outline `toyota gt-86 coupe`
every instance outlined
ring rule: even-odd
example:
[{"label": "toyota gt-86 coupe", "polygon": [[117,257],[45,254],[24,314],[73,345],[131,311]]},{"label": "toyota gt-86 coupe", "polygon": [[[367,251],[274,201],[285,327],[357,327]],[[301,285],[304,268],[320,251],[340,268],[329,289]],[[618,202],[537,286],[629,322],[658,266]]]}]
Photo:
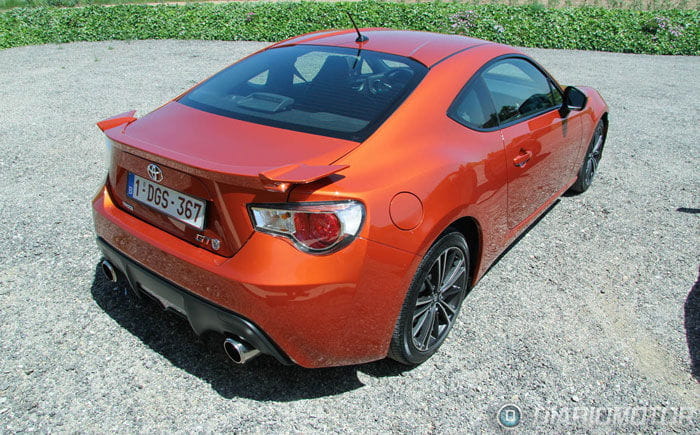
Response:
[{"label": "toyota gt-86 coupe", "polygon": [[106,183],[93,200],[93,214],[103,271],[110,280],[125,278],[137,294],[146,295],[186,318],[197,334],[216,333],[230,358],[241,364],[263,352],[283,363],[317,367],[362,363],[388,357],[405,364],[420,364],[436,352],[454,325],[466,294],[508,246],[565,191],[580,193],[589,188],[601,158],[608,125],[608,107],[594,88],[562,86],[531,58],[509,46],[461,36],[381,29],[315,32],[283,41],[246,57],[138,120],[131,111],[97,123],[106,135],[110,161]]}]

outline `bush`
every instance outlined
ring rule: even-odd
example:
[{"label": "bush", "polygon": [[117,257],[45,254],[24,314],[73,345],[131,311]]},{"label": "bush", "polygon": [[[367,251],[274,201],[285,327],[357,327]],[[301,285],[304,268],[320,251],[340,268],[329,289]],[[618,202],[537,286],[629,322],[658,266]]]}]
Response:
[{"label": "bush", "polygon": [[[366,1],[347,3],[281,2],[269,3],[208,3],[173,5],[137,5],[93,6],[74,8],[17,8],[0,13],[0,48],[32,44],[121,39],[182,39],[274,41],[321,29],[352,27],[345,13],[349,10],[361,27],[385,27],[462,34],[519,46],[659,54],[700,55],[699,10],[648,11],[592,8],[549,9],[538,5],[517,6],[497,5],[469,5],[461,3],[401,3]],[[61,3],[73,0],[55,0]]]}]

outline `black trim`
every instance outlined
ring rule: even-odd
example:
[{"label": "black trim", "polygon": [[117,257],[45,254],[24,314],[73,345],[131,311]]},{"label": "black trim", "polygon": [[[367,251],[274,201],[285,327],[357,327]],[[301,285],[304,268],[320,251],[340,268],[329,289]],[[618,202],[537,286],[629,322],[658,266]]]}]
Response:
[{"label": "black trim", "polygon": [[152,296],[158,300],[165,300],[178,307],[175,311],[187,318],[194,332],[200,335],[207,331],[212,331],[227,335],[234,335],[244,340],[265,354],[273,356],[281,363],[287,365],[294,364],[260,328],[250,321],[242,316],[215,304],[175,284],[147,269],[114,248],[103,239],[98,236],[97,244],[103,254],[122,275],[126,277],[129,283],[135,292]]},{"label": "black trim", "polygon": [[448,108],[446,116],[461,125],[474,131],[483,132],[489,132],[496,131],[526,121],[554,110],[560,110],[561,104],[529,115],[503,124],[501,124],[499,118],[499,126],[488,128],[478,128],[474,126],[470,126],[461,121],[451,114],[459,99],[467,89],[471,82],[479,78],[484,70],[489,67],[494,63],[502,60],[511,58],[524,60],[530,63],[542,73],[547,79],[550,84],[563,95],[563,91],[557,81],[540,65],[534,60],[526,55],[512,53],[498,56],[490,60],[480,67],[468,80],[454,99]]}]

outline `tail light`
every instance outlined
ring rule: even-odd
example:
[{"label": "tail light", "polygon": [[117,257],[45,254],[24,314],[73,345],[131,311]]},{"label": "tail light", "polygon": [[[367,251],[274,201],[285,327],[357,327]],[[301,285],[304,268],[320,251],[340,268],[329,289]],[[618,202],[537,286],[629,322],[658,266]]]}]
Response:
[{"label": "tail light", "polygon": [[356,201],[335,202],[264,204],[251,204],[249,208],[254,227],[258,231],[284,237],[292,241],[297,248],[305,252],[316,253],[328,253],[344,247],[354,239],[358,234],[364,219],[364,206]]}]

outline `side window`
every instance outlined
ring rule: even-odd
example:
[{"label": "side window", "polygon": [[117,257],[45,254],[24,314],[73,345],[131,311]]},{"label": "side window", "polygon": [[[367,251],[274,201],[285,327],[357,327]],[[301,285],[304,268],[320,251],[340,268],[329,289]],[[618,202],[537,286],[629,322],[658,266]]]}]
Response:
[{"label": "side window", "polygon": [[466,86],[453,103],[448,111],[448,116],[457,121],[471,128],[484,129],[492,128],[498,126],[498,118],[484,86],[483,81],[479,78],[475,78]]},{"label": "side window", "polygon": [[494,103],[501,125],[533,114],[545,111],[559,105],[556,101],[554,93],[558,92],[552,88],[547,77],[531,63],[523,59],[517,58],[510,58],[496,63],[484,71],[481,75]]}]

